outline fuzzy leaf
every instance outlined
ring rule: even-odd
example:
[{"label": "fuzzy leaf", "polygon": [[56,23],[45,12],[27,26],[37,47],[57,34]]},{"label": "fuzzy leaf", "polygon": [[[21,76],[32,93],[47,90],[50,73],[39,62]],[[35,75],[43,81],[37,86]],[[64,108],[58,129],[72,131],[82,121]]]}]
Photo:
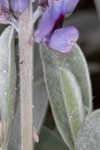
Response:
[{"label": "fuzzy leaf", "polygon": [[39,132],[43,122],[45,114],[47,109],[48,103],[48,99],[47,92],[45,86],[43,74],[42,67],[42,65],[39,52],[38,47],[38,45],[35,45],[35,46],[34,50],[35,48],[34,59],[35,59],[34,62],[35,60],[34,65],[34,101],[33,103],[34,107],[33,111],[34,109],[33,113],[34,119],[34,125],[36,129],[37,132]]},{"label": "fuzzy leaf", "polygon": [[[65,56],[58,54],[60,55],[56,55],[51,51],[43,47],[41,48],[40,52],[42,60],[44,72],[44,75],[46,83],[49,98],[53,113],[57,127],[65,142],[70,149],[73,149],[73,141],[77,133],[78,128],[79,128],[82,121],[83,121],[84,115],[84,108],[82,104],[82,99],[84,102],[83,91],[83,87],[80,86],[84,86],[83,82],[86,83],[85,87],[91,88],[88,86],[87,82],[89,78],[88,74],[87,69],[86,63],[83,56],[80,51],[79,47],[76,44],[72,51]],[[79,71],[85,73],[84,77],[83,74],[79,73]],[[88,92],[87,98],[89,96],[90,96]],[[78,71],[77,73],[76,70]]]},{"label": "fuzzy leaf", "polygon": [[20,117],[21,119],[20,110],[20,103],[18,100],[17,103],[16,111],[13,124],[10,138],[9,139],[8,148],[7,146],[8,149],[6,150],[20,150],[21,148],[21,126]]},{"label": "fuzzy leaf", "polygon": [[65,101],[65,105],[67,112],[69,120],[69,123],[71,130],[74,141],[77,134],[78,129],[79,129],[82,122],[83,122],[84,116],[84,108],[83,106],[81,93],[80,88],[73,74],[66,68],[67,69],[60,68],[61,72],[61,77],[60,75],[61,81],[61,87],[62,91]]},{"label": "fuzzy leaf", "polygon": [[74,74],[79,85],[82,93],[82,97],[84,105],[87,110],[87,112],[91,112],[92,108],[92,92],[90,78],[87,64],[84,56],[79,46],[76,44],[71,52],[68,53],[65,57],[63,56],[60,57],[60,59],[62,63],[62,64],[64,67],[68,67],[70,71]]},{"label": "fuzzy leaf", "polygon": [[94,112],[87,116],[83,124],[78,133],[76,141],[76,150],[99,150],[100,148],[100,110],[98,110]]},{"label": "fuzzy leaf", "polygon": [[10,133],[12,125],[12,121],[14,118],[14,108],[16,93],[16,67],[15,62],[14,45],[14,31],[11,27],[7,27],[2,34],[0,38],[0,102],[1,118],[3,123],[4,133],[4,141],[3,146],[7,148],[8,140]]}]

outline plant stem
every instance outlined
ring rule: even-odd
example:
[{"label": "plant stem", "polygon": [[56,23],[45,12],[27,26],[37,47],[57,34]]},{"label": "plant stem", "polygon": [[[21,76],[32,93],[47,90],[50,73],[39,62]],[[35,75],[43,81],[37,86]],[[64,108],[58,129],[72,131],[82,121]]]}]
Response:
[{"label": "plant stem", "polygon": [[33,133],[32,135],[33,127],[32,129],[33,121],[32,110],[33,92],[33,51],[33,46],[32,41],[33,41],[32,37],[33,33],[32,18],[32,4],[30,4],[28,8],[23,12],[19,19],[19,48],[20,66],[20,92],[21,110],[21,150],[33,150]]}]

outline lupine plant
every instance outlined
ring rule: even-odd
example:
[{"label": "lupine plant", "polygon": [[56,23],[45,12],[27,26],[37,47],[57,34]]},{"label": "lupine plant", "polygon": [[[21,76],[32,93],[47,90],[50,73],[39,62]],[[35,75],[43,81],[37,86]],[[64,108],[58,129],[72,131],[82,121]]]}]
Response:
[{"label": "lupine plant", "polygon": [[[2,32],[0,36],[0,120],[0,150],[34,150],[32,149],[41,150],[51,149],[66,150],[100,150],[100,110],[93,112],[92,107],[92,92],[89,72],[85,57],[77,42],[79,38],[79,32],[77,28],[72,25],[68,27],[67,22],[68,17],[72,14],[78,4],[79,0],[0,0],[0,24],[0,28],[2,28]],[[50,104],[54,120],[57,128],[56,128],[55,132],[51,131],[43,126],[43,121],[47,111],[48,103]],[[38,70],[36,66],[40,66]]]}]

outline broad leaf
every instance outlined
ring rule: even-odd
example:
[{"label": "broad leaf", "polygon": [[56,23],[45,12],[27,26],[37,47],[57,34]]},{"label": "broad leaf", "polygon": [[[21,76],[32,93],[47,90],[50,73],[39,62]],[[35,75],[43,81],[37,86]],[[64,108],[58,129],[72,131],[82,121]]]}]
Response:
[{"label": "broad leaf", "polygon": [[87,106],[90,112],[91,108],[91,104],[92,106],[91,99],[91,89],[88,70],[83,54],[82,55],[81,51],[77,45],[75,45],[75,46],[71,52],[64,56],[64,55],[59,54],[59,55],[43,47],[40,50],[40,52],[42,60],[43,67],[45,80],[49,98],[53,113],[57,127],[63,138],[65,142],[71,150],[72,148],[73,150],[73,142],[77,133],[77,131],[79,128],[84,117],[84,108],[82,104],[83,102],[87,109]]},{"label": "broad leaf", "polygon": [[84,108],[82,102],[82,98],[80,88],[73,74],[67,69],[60,68],[61,72],[61,77],[60,75],[61,81],[61,87],[62,91],[65,101],[65,105],[69,120],[69,126],[70,126],[73,138],[75,140],[78,130],[80,127],[80,126],[84,119]]},{"label": "broad leaf", "polygon": [[99,150],[100,148],[100,110],[98,110],[94,112],[87,116],[85,120],[78,133],[78,135],[76,141],[76,150]]},{"label": "broad leaf", "polygon": [[33,103],[34,107],[33,111],[34,109],[33,113],[34,119],[34,125],[37,131],[38,132],[39,132],[43,122],[45,114],[47,109],[48,103],[48,99],[47,92],[45,86],[43,74],[42,67],[42,63],[40,57],[39,51],[38,49],[38,45],[35,45],[34,50],[35,48],[34,60],[35,58],[34,62],[35,60],[34,65],[34,101]]},{"label": "broad leaf", "polygon": [[0,102],[1,118],[3,123],[4,133],[4,141],[3,146],[6,147],[7,147],[9,137],[12,125],[12,122],[14,118],[14,108],[16,93],[16,69],[15,60],[14,43],[14,31],[11,27],[7,27],[2,34],[0,38]]},{"label": "broad leaf", "polygon": [[75,46],[74,45],[73,50],[66,55],[65,56],[61,55],[63,56],[59,55],[61,56],[56,56],[58,60],[59,59],[60,59],[61,65],[66,68],[66,67],[69,68],[70,71],[75,75],[76,79],[77,80],[80,87],[82,93],[83,101],[84,105],[87,110],[87,112],[91,112],[92,108],[92,91],[90,77],[88,67],[84,56],[80,48],[76,43]]}]

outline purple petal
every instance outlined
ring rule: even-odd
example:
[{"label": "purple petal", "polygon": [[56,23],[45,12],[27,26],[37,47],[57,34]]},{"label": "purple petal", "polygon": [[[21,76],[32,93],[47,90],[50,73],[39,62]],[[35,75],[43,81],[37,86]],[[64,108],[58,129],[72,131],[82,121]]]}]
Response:
[{"label": "purple petal", "polygon": [[[59,21],[60,20],[60,25],[62,20],[63,20],[61,16],[64,16],[63,11],[63,9],[64,11],[66,6],[63,5],[65,0],[55,0],[51,3],[53,4],[48,8],[47,9],[44,13],[41,19],[40,20],[39,25],[38,23],[38,28],[35,35],[36,41],[39,42],[44,41],[46,36],[55,29],[56,25]],[[60,19],[58,18],[61,18],[61,21]]]},{"label": "purple petal", "polygon": [[65,16],[66,13],[72,13],[77,5],[79,1],[79,0],[48,0],[48,2],[49,6],[54,5],[55,2],[58,1],[60,3],[61,3],[62,7],[61,10],[62,8],[62,12]]},{"label": "purple petal", "polygon": [[79,1],[80,0],[66,0],[67,2],[66,1],[67,5],[67,8],[66,13],[72,13],[76,7]]},{"label": "purple petal", "polygon": [[23,12],[26,7],[27,9],[28,4],[28,0],[10,0],[10,4],[11,8],[14,12],[18,12],[19,13]]},{"label": "purple petal", "polygon": [[66,53],[70,51],[71,49],[72,51],[73,46],[77,41],[79,37],[79,33],[77,29],[75,27],[71,26],[72,27],[66,27],[59,29],[58,29],[52,34],[50,39],[48,41],[47,46],[55,51],[57,51],[61,53]]},{"label": "purple petal", "polygon": [[0,0],[0,15],[2,15],[2,13],[8,13],[9,11],[9,5],[8,0]]},{"label": "purple petal", "polygon": [[54,0],[48,0],[49,7],[50,6],[51,6]]}]

